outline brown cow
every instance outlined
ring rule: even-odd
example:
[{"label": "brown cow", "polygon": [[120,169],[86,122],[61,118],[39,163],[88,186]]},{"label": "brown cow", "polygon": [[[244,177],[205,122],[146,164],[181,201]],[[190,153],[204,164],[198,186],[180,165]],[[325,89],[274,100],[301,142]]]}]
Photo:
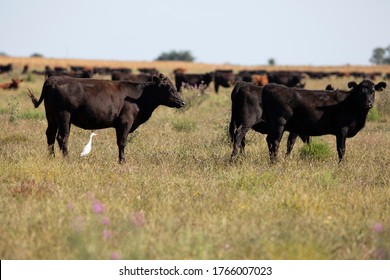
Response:
[{"label": "brown cow", "polygon": [[0,89],[18,89],[20,83],[23,82],[23,79],[11,79],[11,82],[3,83],[0,84]]}]

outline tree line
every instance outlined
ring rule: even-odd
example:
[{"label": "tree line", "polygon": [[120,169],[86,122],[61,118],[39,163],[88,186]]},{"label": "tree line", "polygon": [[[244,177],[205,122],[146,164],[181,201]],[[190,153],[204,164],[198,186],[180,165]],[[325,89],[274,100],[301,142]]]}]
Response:
[{"label": "tree line", "polygon": [[378,47],[373,50],[373,53],[371,59],[370,57],[370,62],[374,64],[381,65],[386,64],[390,64],[390,44],[389,46],[385,48],[381,47]]}]

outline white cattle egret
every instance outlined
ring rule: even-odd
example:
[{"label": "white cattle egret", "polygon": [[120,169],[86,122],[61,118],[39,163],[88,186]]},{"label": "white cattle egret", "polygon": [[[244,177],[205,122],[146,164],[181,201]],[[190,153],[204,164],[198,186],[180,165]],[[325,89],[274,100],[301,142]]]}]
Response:
[{"label": "white cattle egret", "polygon": [[90,136],[89,142],[87,144],[83,149],[83,150],[80,155],[80,156],[84,156],[88,155],[91,151],[92,147],[92,140],[93,136],[96,136],[97,134],[93,132],[92,132]]}]

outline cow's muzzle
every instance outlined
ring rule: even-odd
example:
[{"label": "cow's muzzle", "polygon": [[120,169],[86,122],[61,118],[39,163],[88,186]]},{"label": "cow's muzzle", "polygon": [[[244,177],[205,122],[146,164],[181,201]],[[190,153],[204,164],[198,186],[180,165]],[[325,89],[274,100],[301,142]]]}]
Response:
[{"label": "cow's muzzle", "polygon": [[181,108],[185,106],[185,102],[183,101],[181,101],[177,103],[178,108]]}]

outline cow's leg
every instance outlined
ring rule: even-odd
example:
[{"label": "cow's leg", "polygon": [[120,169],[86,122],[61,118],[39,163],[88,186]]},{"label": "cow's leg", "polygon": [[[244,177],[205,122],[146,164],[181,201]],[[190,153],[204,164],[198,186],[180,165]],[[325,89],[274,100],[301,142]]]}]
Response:
[{"label": "cow's leg", "polygon": [[244,153],[245,143],[245,136],[248,131],[249,131],[250,127],[244,125],[240,125],[237,129],[234,137],[233,150],[232,152],[230,161],[232,162],[236,158],[239,148],[241,153]]},{"label": "cow's leg", "polygon": [[219,83],[215,82],[214,83],[215,93],[218,93],[219,87]]},{"label": "cow's leg", "polygon": [[286,157],[290,155],[294,146],[298,135],[296,133],[292,132],[290,132],[288,137],[287,144],[287,148]]},{"label": "cow's leg", "polygon": [[68,154],[68,140],[70,133],[70,114],[67,112],[61,112],[59,115],[59,122],[57,138],[58,143],[59,147],[62,152],[63,156],[67,156]]},{"label": "cow's leg", "polygon": [[119,163],[125,163],[125,161],[124,150],[126,145],[127,137],[129,133],[130,127],[129,125],[123,125],[116,128],[116,132],[117,142],[119,154]]},{"label": "cow's leg", "polygon": [[346,133],[342,132],[336,135],[336,137],[337,149],[339,161],[339,163],[341,163],[345,154],[346,148]]},{"label": "cow's leg", "polygon": [[277,128],[271,130],[266,139],[267,141],[270,157],[271,164],[276,162],[279,145],[280,142],[283,135],[284,129],[284,125],[279,125],[275,127]]},{"label": "cow's leg", "polygon": [[48,148],[50,155],[55,156],[54,149],[55,140],[58,128],[56,122],[53,120],[49,120],[48,118],[48,126],[46,130],[46,132]]}]

